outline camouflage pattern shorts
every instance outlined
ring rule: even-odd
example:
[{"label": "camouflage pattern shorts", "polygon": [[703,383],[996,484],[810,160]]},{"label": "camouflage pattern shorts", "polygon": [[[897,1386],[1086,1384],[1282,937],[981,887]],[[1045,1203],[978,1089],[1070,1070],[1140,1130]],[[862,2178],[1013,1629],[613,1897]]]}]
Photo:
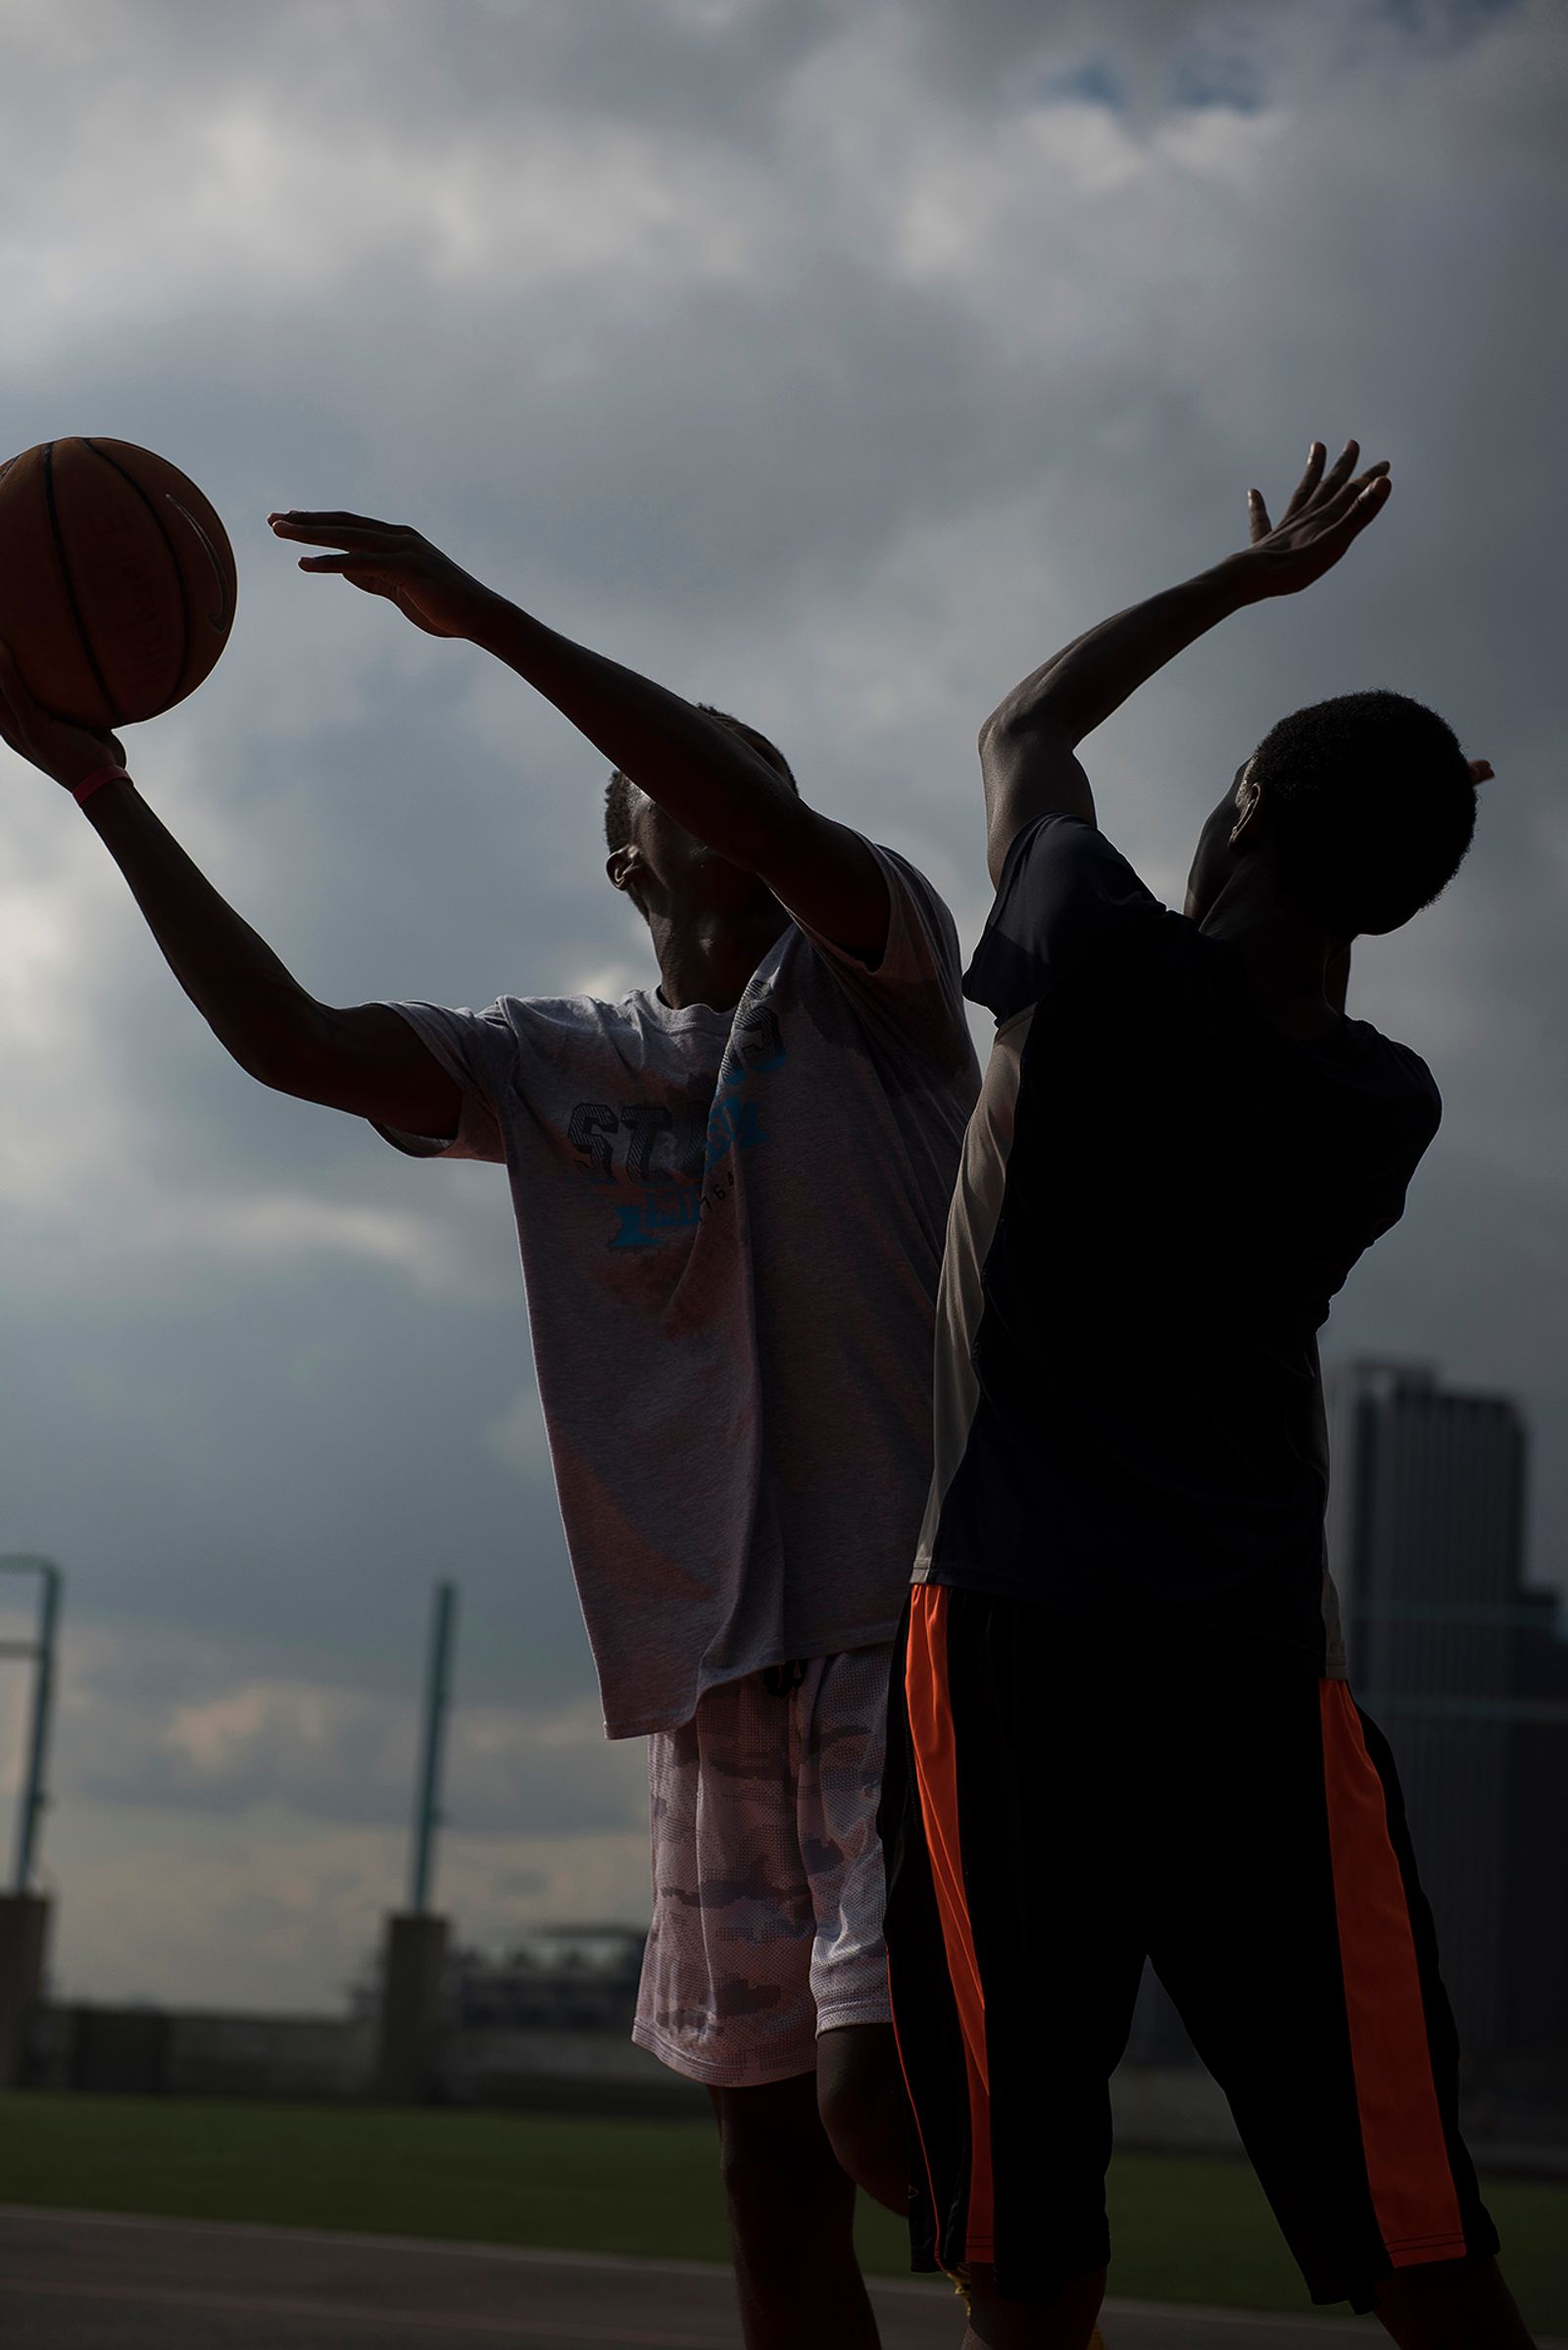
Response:
[{"label": "camouflage pattern shorts", "polygon": [[885,1885],[876,1816],[883,1763],[891,1642],[761,1672],[706,1691],[691,1722],[649,1738],[655,1906],[632,2037],[673,2070],[713,2086],[758,2086],[814,2070],[816,2034],[837,2026],[890,2021],[882,1927]]}]

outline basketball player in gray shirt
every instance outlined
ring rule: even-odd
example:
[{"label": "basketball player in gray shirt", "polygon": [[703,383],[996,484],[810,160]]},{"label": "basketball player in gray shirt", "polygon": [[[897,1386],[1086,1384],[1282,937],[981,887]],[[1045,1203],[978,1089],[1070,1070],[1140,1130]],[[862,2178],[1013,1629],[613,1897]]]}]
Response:
[{"label": "basketball player in gray shirt", "polygon": [[[621,1000],[503,998],[482,1013],[413,1003],[331,1008],[311,998],[195,869],[124,774],[94,786],[81,807],[122,870],[178,980],[235,1060],[267,1086],[365,1117],[406,1151],[504,1163],[516,1211],[537,1372],[564,1525],[612,1736],[649,1738],[655,1911],[633,2036],[712,2095],[748,2345],[865,2350],[877,2333],[851,2244],[855,2182],[902,2212],[908,2184],[882,2122],[899,2099],[882,1945],[883,1869],[875,1829],[890,1655],[931,1467],[933,1303],[961,1136],[978,1089],[952,918],[926,880],[901,857],[807,807],[775,746],[727,714],[695,706],[544,628],[413,532],[344,513],[273,515],[276,535],[318,550],[301,564],[386,598],[421,629],[480,645],[544,694],[613,764],[606,808],[610,877],[647,919],[660,981]],[[0,733],[68,790],[125,759],[118,742],[52,721],[0,651]]]}]

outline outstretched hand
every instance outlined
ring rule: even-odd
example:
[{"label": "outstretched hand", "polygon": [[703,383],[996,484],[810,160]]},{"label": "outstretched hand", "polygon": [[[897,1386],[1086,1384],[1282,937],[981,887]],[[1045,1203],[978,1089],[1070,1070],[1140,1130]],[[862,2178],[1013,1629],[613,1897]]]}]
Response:
[{"label": "outstretched hand", "polygon": [[72,790],[107,765],[124,766],[126,756],[122,745],[113,733],[81,726],[56,718],[40,705],[23,680],[9,646],[0,641],[0,739],[64,789]]},{"label": "outstretched hand", "polygon": [[301,559],[300,569],[311,572],[337,573],[362,590],[386,597],[416,625],[437,637],[468,636],[483,611],[494,604],[492,593],[408,525],[393,525],[346,512],[290,512],[268,516],[275,536],[337,551]]},{"label": "outstretched hand", "polygon": [[1242,560],[1253,572],[1256,592],[1264,597],[1296,593],[1314,582],[1336,563],[1386,504],[1392,489],[1387,460],[1356,475],[1353,470],[1359,456],[1359,445],[1352,439],[1326,471],[1326,449],[1319,441],[1311,443],[1306,467],[1277,525],[1271,522],[1262,495],[1256,489],[1249,490],[1250,547]]}]

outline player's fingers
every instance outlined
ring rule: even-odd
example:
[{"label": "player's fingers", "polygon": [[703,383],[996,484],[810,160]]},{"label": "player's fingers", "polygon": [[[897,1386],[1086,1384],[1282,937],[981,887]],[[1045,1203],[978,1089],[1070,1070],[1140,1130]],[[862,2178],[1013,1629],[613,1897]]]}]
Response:
[{"label": "player's fingers", "polygon": [[1248,502],[1250,540],[1253,544],[1269,534],[1272,528],[1265,503],[1260,492],[1254,488],[1248,491]]},{"label": "player's fingers", "polygon": [[1326,503],[1335,499],[1350,479],[1359,456],[1359,444],[1352,438],[1322,477],[1316,495]]},{"label": "player's fingers", "polygon": [[276,537],[310,544],[329,545],[366,550],[391,550],[408,543],[409,534],[385,525],[351,523],[318,523],[285,516],[271,520],[270,527]]},{"label": "player's fingers", "polygon": [[1386,502],[1393,485],[1387,474],[1382,474],[1363,484],[1351,484],[1343,495],[1343,510],[1335,516],[1331,529],[1347,543],[1370,522]]},{"label": "player's fingers", "polygon": [[345,558],[335,561],[331,559],[302,559],[299,568],[340,575],[359,590],[392,600],[402,609],[408,609],[399,584],[382,566],[360,559]]},{"label": "player's fingers", "polygon": [[1313,495],[1321,478],[1327,451],[1322,444],[1314,440],[1309,446],[1308,459],[1300,478],[1281,517],[1282,521],[1290,520]]},{"label": "player's fingers", "polygon": [[1375,511],[1375,500],[1360,506],[1368,491],[1377,491],[1390,477],[1390,466],[1373,465],[1371,471],[1356,475],[1354,482],[1347,482],[1334,496],[1322,495],[1312,509],[1312,530],[1317,531],[1334,531],[1351,514],[1360,514],[1363,520]]},{"label": "player's fingers", "polygon": [[1389,476],[1390,468],[1388,460],[1380,462],[1345,483],[1331,498],[1326,491],[1322,494],[1322,511],[1335,515],[1351,510],[1363,491]]},{"label": "player's fingers", "polygon": [[1390,471],[1390,461],[1381,461],[1331,489],[1327,482],[1319,494],[1319,507],[1324,509],[1353,497],[1374,480],[1388,475]]},{"label": "player's fingers", "polygon": [[356,584],[364,584],[378,571],[384,560],[371,551],[360,550],[327,555],[300,558],[298,567],[303,571],[326,574],[340,574],[354,579]]},{"label": "player's fingers", "polygon": [[407,534],[411,525],[387,523],[383,518],[365,515],[345,510],[276,510],[268,516],[269,522],[318,528],[345,527]]},{"label": "player's fingers", "polygon": [[1494,771],[1488,760],[1477,759],[1467,761],[1473,783],[1479,785],[1494,779]]},{"label": "player's fingers", "polygon": [[1382,501],[1383,491],[1393,488],[1388,461],[1383,461],[1359,475],[1348,484],[1346,494],[1350,502],[1351,511],[1375,512]]}]

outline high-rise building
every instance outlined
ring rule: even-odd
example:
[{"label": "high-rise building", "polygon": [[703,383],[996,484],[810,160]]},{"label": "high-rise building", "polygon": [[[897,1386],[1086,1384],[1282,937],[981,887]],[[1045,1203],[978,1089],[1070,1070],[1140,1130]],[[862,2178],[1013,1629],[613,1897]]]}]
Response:
[{"label": "high-rise building", "polygon": [[1333,1371],[1326,1380],[1331,1443],[1330,1557],[1341,1599],[1351,1681],[1359,1699],[1384,1730],[1396,1758],[1423,1883],[1435,1913],[1446,1981],[1468,2055],[1480,2067],[1568,2047],[1568,1641],[1559,1637],[1555,1599],[1525,1585],[1526,1430],[1511,1399],[1448,1392],[1429,1366],[1358,1361]]}]

